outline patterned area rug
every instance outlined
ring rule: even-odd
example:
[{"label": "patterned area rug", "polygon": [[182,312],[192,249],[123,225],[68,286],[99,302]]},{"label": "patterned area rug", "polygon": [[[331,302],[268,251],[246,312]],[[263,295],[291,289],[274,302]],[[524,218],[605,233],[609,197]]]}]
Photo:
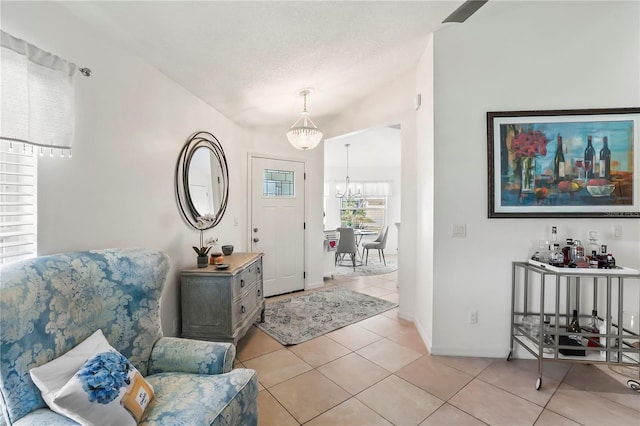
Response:
[{"label": "patterned area rug", "polygon": [[354,271],[353,266],[347,256],[335,266],[335,269],[333,273],[334,276],[345,276],[349,277],[366,276],[385,274],[393,272],[397,270],[397,258],[386,258],[386,266],[378,260],[378,256],[375,252],[371,252],[369,257],[369,261],[367,265],[357,263]]},{"label": "patterned area rug", "polygon": [[283,345],[295,345],[394,308],[398,304],[340,287],[335,287],[328,289],[271,302],[267,300],[264,323],[256,323],[257,326]]}]

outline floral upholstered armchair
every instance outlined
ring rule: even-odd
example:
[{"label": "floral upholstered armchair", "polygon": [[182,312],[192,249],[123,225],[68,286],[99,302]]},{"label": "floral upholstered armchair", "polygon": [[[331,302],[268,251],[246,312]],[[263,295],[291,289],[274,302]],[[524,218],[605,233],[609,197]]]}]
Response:
[{"label": "floral upholstered armchair", "polygon": [[[109,249],[44,256],[3,266],[0,270],[0,402],[4,420],[0,416],[0,424],[30,425],[77,424],[74,420],[50,409],[32,378],[34,367],[41,367],[78,346],[100,329],[111,347],[129,361],[152,388],[153,394],[138,423],[142,425],[255,425],[257,421],[257,377],[254,370],[232,368],[236,350],[232,344],[163,337],[160,329],[159,302],[169,267],[168,257],[160,252],[141,249]],[[105,417],[103,424],[109,424],[109,418]]]}]

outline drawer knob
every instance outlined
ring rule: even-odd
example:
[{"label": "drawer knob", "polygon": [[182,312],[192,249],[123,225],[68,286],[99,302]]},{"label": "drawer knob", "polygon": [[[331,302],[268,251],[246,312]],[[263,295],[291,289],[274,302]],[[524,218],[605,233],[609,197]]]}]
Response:
[{"label": "drawer knob", "polygon": [[257,267],[257,272],[259,275],[261,271],[260,267]]},{"label": "drawer knob", "polygon": [[259,288],[257,292],[258,296],[261,296],[261,291]]},{"label": "drawer knob", "polygon": [[245,283],[244,280],[241,280],[240,286],[242,287],[240,288],[244,287]]},{"label": "drawer knob", "polygon": [[253,242],[255,243],[259,242],[259,238],[255,237],[254,239],[253,237]]},{"label": "drawer knob", "polygon": [[246,310],[244,306],[241,306],[241,312],[244,313],[246,312]]}]

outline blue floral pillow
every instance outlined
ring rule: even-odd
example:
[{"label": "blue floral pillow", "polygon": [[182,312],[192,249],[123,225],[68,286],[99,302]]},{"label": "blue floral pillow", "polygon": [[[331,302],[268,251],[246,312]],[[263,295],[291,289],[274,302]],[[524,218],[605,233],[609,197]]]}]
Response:
[{"label": "blue floral pillow", "polygon": [[122,355],[114,349],[97,354],[88,360],[70,380],[57,392],[54,398],[54,404],[64,410],[68,417],[84,425],[135,425],[141,420],[145,410],[154,395],[153,388],[144,379],[135,367]]}]

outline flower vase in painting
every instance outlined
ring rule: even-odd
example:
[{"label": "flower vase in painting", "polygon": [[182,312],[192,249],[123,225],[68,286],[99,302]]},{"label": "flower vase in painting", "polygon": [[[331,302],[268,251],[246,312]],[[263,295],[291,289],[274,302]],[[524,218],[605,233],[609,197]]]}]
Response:
[{"label": "flower vase in painting", "polygon": [[536,186],[536,158],[547,154],[547,145],[549,141],[547,137],[541,132],[537,130],[518,131],[510,142],[510,151],[516,164],[514,168],[514,178],[519,181],[520,194],[534,193]]},{"label": "flower vase in painting", "polygon": [[535,157],[525,157],[520,157],[521,179],[521,193],[533,193],[535,189],[536,165],[536,161]]}]

